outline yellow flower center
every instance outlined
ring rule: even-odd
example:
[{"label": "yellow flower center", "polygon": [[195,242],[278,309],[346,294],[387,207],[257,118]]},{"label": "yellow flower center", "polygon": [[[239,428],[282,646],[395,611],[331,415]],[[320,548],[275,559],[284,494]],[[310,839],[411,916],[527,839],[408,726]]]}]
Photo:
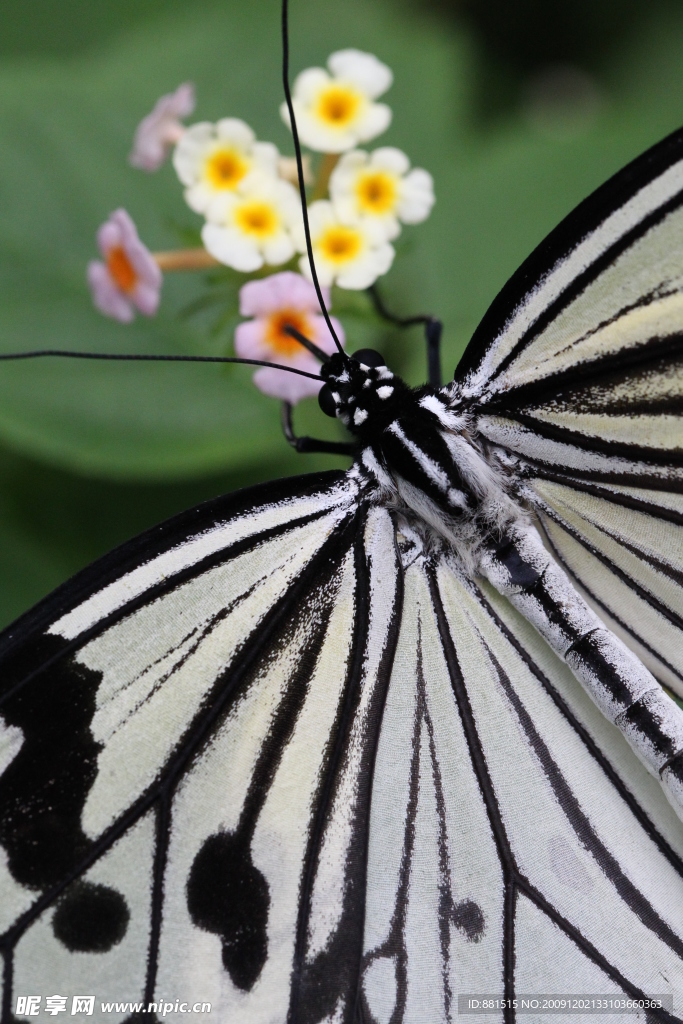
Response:
[{"label": "yellow flower center", "polygon": [[329,127],[342,129],[347,127],[357,116],[364,97],[352,87],[336,83],[332,83],[321,90],[317,100],[316,111],[317,116]]},{"label": "yellow flower center", "polygon": [[265,240],[275,234],[280,227],[280,219],[277,212],[271,204],[263,200],[254,199],[244,202],[235,209],[235,223],[242,232],[259,240]]},{"label": "yellow flower center", "polygon": [[111,276],[122,291],[127,292],[131,292],[137,283],[138,276],[125,251],[122,247],[118,246],[111,249],[106,259],[107,267]]},{"label": "yellow flower center", "polygon": [[234,190],[249,171],[249,162],[238,150],[226,147],[214,151],[205,163],[205,175],[211,185],[217,190]]},{"label": "yellow flower center", "polygon": [[268,317],[266,328],[265,340],[273,350],[276,356],[289,358],[301,354],[305,351],[298,341],[297,341],[284,331],[287,326],[293,327],[306,337],[310,339],[313,333],[313,327],[307,316],[299,311],[286,309],[277,312]]},{"label": "yellow flower center", "polygon": [[329,262],[340,265],[354,260],[359,254],[363,244],[362,237],[356,229],[342,225],[332,225],[325,230],[319,238],[317,244],[324,258]]},{"label": "yellow flower center", "polygon": [[381,215],[392,211],[396,205],[398,188],[395,176],[385,171],[373,170],[360,174],[356,184],[356,194],[359,208],[364,213],[374,215]]}]

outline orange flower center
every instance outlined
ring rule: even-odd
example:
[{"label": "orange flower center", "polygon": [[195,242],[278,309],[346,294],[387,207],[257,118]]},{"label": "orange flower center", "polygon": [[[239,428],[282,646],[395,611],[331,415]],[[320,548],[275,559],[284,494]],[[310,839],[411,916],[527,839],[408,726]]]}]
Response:
[{"label": "orange flower center", "polygon": [[330,262],[337,264],[343,264],[356,258],[360,253],[362,246],[362,238],[358,231],[353,228],[342,225],[332,225],[325,230],[319,238],[317,244],[324,258]]},{"label": "orange flower center", "polygon": [[111,249],[106,259],[107,267],[111,276],[122,291],[127,292],[131,292],[137,283],[137,274],[125,251],[120,245]]},{"label": "orange flower center", "polygon": [[235,220],[238,227],[246,234],[264,240],[276,233],[280,226],[279,218],[276,210],[270,203],[258,200],[252,200],[243,203],[235,209]]},{"label": "orange flower center", "polygon": [[396,181],[392,175],[383,171],[371,171],[361,175],[357,182],[356,189],[359,205],[364,212],[377,215],[389,212],[394,208],[397,197]]},{"label": "orange flower center", "polygon": [[304,352],[305,350],[298,341],[284,331],[287,326],[293,327],[306,337],[312,340],[313,330],[313,325],[307,316],[300,311],[284,309],[268,316],[265,339],[267,343],[278,357],[286,357],[291,358]]},{"label": "orange flower center", "polygon": [[215,151],[207,161],[205,167],[205,174],[212,186],[217,189],[224,189],[233,190],[246,175],[249,168],[248,163],[241,154],[236,150],[225,148]]},{"label": "orange flower center", "polygon": [[317,105],[317,111],[318,117],[332,127],[339,128],[345,127],[356,118],[362,99],[361,95],[349,86],[335,84],[331,84],[320,93]]}]

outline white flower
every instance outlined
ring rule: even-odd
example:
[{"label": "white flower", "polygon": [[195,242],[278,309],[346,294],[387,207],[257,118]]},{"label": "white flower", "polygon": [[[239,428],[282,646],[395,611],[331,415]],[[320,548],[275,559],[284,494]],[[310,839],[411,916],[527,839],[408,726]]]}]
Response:
[{"label": "white flower", "polygon": [[[373,55],[353,49],[334,52],[327,61],[329,72],[321,68],[309,68],[298,75],[294,82],[292,99],[299,135],[302,142],[313,150],[328,153],[340,153],[351,149],[359,143],[368,141],[385,131],[391,121],[391,110],[387,105],[372,102],[389,88],[393,79],[391,70]],[[281,114],[286,124],[291,124],[287,105],[282,104]]]},{"label": "white flower", "polygon": [[129,161],[133,166],[149,172],[156,171],[164,163],[169,151],[180,140],[186,129],[179,119],[190,116],[195,106],[195,97],[194,86],[190,83],[183,83],[173,93],[164,95],[157,102],[153,109],[140,123],[137,128]]},{"label": "white flower", "polygon": [[250,175],[248,186],[235,191],[226,192],[212,204],[212,221],[207,221],[202,230],[202,238],[207,251],[222,263],[244,272],[254,271],[266,264],[275,266],[287,262],[296,252],[291,233],[301,219],[299,194],[290,183],[265,175]]},{"label": "white flower", "polygon": [[[355,224],[345,224],[338,218],[331,201],[321,200],[311,204],[308,212],[314,260],[320,283],[329,287],[334,281],[342,288],[358,290],[367,288],[390,268],[395,255],[393,247],[386,241],[378,243],[365,223],[360,221]],[[303,227],[299,227],[295,235],[299,250],[305,252],[305,242]],[[300,261],[300,269],[310,280],[311,276],[308,258],[305,254]]]},{"label": "white flower", "polygon": [[341,220],[350,223],[362,220],[378,241],[395,239],[400,232],[399,221],[409,224],[419,223],[427,218],[435,201],[432,176],[425,170],[418,168],[411,170],[408,158],[402,151],[392,147],[382,147],[370,154],[360,150],[351,151],[341,158],[330,178],[330,197]]},{"label": "white flower", "polygon": [[244,186],[249,176],[254,173],[277,176],[279,154],[277,148],[271,143],[257,142],[251,128],[240,119],[226,118],[215,123],[201,122],[191,126],[184,133],[174,152],[173,163],[179,178],[186,187],[185,199],[192,209],[212,219],[215,203],[219,206],[224,196]]}]

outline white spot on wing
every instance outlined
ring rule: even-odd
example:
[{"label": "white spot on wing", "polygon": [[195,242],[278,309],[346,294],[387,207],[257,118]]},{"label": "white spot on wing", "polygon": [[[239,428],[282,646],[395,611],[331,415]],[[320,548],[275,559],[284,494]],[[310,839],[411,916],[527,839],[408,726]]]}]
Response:
[{"label": "white spot on wing", "polygon": [[363,989],[373,1018],[380,1024],[388,1024],[392,1016],[396,1002],[397,989],[396,970],[396,957],[379,957],[370,962],[363,975]]},{"label": "white spot on wing", "polygon": [[0,775],[5,770],[17,754],[23,742],[23,734],[21,729],[15,726],[7,724],[4,719],[0,718]]}]

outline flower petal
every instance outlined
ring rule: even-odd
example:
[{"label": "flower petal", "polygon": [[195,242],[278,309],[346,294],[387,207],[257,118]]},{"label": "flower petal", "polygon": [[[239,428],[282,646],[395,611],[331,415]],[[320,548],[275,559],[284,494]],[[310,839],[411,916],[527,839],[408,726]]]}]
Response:
[{"label": "flower petal", "polygon": [[190,187],[197,180],[197,165],[202,152],[214,137],[214,126],[209,122],[200,122],[187,128],[175,149],[173,155],[173,165],[182,184]]},{"label": "flower petal", "polygon": [[379,277],[388,271],[394,259],[395,251],[391,245],[387,243],[377,248],[369,250],[337,277],[337,283],[340,287],[351,290],[361,290],[370,286]]},{"label": "flower petal", "polygon": [[368,105],[361,118],[355,127],[357,141],[366,142],[374,138],[385,131],[390,125],[392,118],[392,113],[391,108],[384,104],[377,104],[373,103]]},{"label": "flower petal", "polygon": [[435,200],[432,176],[425,170],[416,168],[405,177],[402,183],[398,211],[399,217],[404,223],[411,224],[420,223],[428,217]]},{"label": "flower petal", "polygon": [[[265,319],[255,319],[240,324],[236,327],[234,337],[235,351],[238,357],[252,359],[264,359],[272,354],[272,350],[265,341],[266,328]],[[259,284],[263,282],[254,281],[249,283],[241,289],[241,294],[249,284]],[[240,312],[245,315],[244,310],[240,307]]]},{"label": "flower petal", "polygon": [[290,235],[283,231],[273,238],[265,242],[262,247],[262,251],[266,263],[272,266],[276,266],[289,261],[292,257],[296,250]]},{"label": "flower petal", "polygon": [[133,302],[138,309],[143,315],[151,317],[157,313],[160,301],[160,288],[149,284],[145,282],[140,282],[135,288],[131,296]]},{"label": "flower petal", "polygon": [[252,151],[255,161],[257,167],[264,172],[274,176],[278,175],[279,171],[280,154],[278,149],[274,144],[266,142],[255,142]]},{"label": "flower petal", "polygon": [[167,110],[168,113],[177,118],[181,119],[190,116],[193,112],[195,108],[196,102],[195,88],[193,83],[187,82],[181,84],[169,98],[170,101]]},{"label": "flower petal", "polygon": [[123,244],[122,233],[118,223],[110,219],[100,226],[96,236],[98,247],[103,256],[106,258],[112,249]]},{"label": "flower petal", "polygon": [[195,103],[194,86],[190,83],[183,83],[172,93],[160,97],[152,111],[141,121],[137,128],[129,161],[135,167],[151,172],[156,170],[164,163],[170,148],[180,137],[184,130],[179,119],[190,115],[194,109]]},{"label": "flower petal", "polygon": [[201,236],[207,251],[222,263],[242,272],[251,272],[259,269],[263,266],[264,260],[255,243],[233,228],[224,227],[206,222],[202,229]]},{"label": "flower petal", "polygon": [[288,402],[293,405],[297,403],[303,398],[317,396],[323,382],[272,368],[262,367],[253,376],[253,383],[266,395]]},{"label": "flower petal", "polygon": [[355,85],[371,99],[375,99],[389,89],[393,81],[393,75],[389,67],[382,63],[375,55],[352,48],[337,51],[330,56],[327,62],[329,69],[335,77],[351,82]]},{"label": "flower petal", "polygon": [[305,70],[298,75],[295,80],[293,86],[292,94],[294,98],[302,103],[307,104],[313,103],[322,89],[330,83],[330,76],[327,71],[322,68],[314,67]]},{"label": "flower petal", "polygon": [[371,166],[389,170],[395,174],[403,176],[410,170],[410,162],[406,154],[396,147],[379,147],[372,152],[370,159]]},{"label": "flower petal", "polygon": [[87,279],[91,292],[94,305],[103,314],[124,323],[130,323],[134,318],[134,310],[132,304],[120,291],[111,277],[105,265],[98,261],[91,261],[87,268]]},{"label": "flower petal", "polygon": [[353,148],[358,141],[355,132],[348,129],[333,129],[328,127],[310,112],[310,108],[295,101],[293,105],[295,112],[300,140],[304,144],[316,152],[343,152]]},{"label": "flower petal", "polygon": [[[244,316],[267,316],[283,308],[290,308],[307,312],[318,313],[320,309],[315,289],[311,283],[300,275],[292,271],[283,271],[260,280],[248,282],[240,288],[240,313]],[[329,291],[324,289],[323,294],[325,301],[329,304]]]},{"label": "flower petal", "polygon": [[223,118],[216,122],[215,127],[215,135],[223,142],[230,142],[243,149],[250,149],[254,142],[256,137],[254,132],[243,120],[236,118]]},{"label": "flower petal", "polygon": [[[329,287],[333,284],[336,270],[324,261],[316,259],[316,270],[319,282],[324,287]],[[299,261],[299,267],[302,274],[312,281],[312,276],[309,261],[307,255],[303,255]]]}]

